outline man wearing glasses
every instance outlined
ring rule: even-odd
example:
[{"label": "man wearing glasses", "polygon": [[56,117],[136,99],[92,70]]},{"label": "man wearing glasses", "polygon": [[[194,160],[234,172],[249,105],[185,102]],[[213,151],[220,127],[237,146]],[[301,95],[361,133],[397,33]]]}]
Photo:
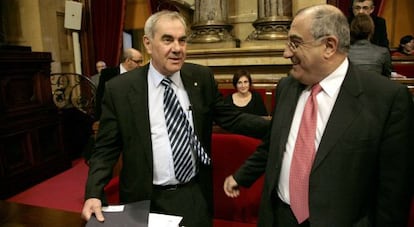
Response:
[{"label": "man wearing glasses", "polygon": [[348,54],[350,43],[350,33],[347,19],[339,9],[325,3],[300,10],[293,20],[288,35],[288,40],[283,56],[292,61],[292,68],[287,77],[281,79],[277,85],[275,94],[276,106],[273,112],[271,131],[263,138],[263,142],[257,149],[233,175],[226,178],[223,187],[226,195],[233,198],[241,194],[239,187],[249,187],[264,173],[264,182],[257,227],[342,227],[383,226],[406,227],[412,194],[414,149],[412,141],[413,136],[414,107],[407,87],[392,81],[372,71],[362,71],[349,61]]},{"label": "man wearing glasses", "polygon": [[143,62],[143,57],[140,51],[133,48],[127,48],[123,53],[121,60],[121,62],[118,67],[104,69],[101,73],[101,78],[98,85],[96,93],[95,110],[95,118],[98,122],[101,114],[101,106],[102,100],[104,93],[105,87],[105,83],[114,77],[137,68],[141,66]]},{"label": "man wearing glasses", "polygon": [[354,0],[352,6],[352,11],[353,15],[347,19],[350,25],[353,19],[356,15],[361,13],[366,14],[371,16],[374,22],[375,28],[374,33],[371,39],[371,42],[376,45],[382,46],[388,48],[389,46],[389,42],[387,36],[387,32],[385,19],[374,14],[373,13],[375,8],[374,1],[375,0]]},{"label": "man wearing glasses", "polygon": [[[121,57],[121,63],[116,67],[102,69],[99,81],[97,87],[95,95],[95,109],[94,120],[92,127],[93,134],[91,138],[92,143],[94,144],[95,136],[99,128],[99,121],[101,114],[102,110],[101,106],[105,88],[105,83],[111,79],[117,76],[132,70],[140,67],[143,63],[143,57],[140,51],[133,48],[129,48],[124,50],[123,54]],[[87,164],[91,154],[91,150],[86,149],[83,155]]]}]

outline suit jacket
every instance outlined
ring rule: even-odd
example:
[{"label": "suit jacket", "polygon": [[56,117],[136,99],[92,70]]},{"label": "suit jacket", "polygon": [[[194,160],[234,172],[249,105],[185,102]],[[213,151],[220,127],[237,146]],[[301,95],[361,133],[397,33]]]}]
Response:
[{"label": "suit jacket", "polygon": [[371,40],[374,44],[384,47],[389,48],[389,41],[387,37],[387,32],[385,19],[384,19],[380,17],[371,15],[372,19],[373,19],[375,28],[373,36]]},{"label": "suit jacket", "polygon": [[[389,80],[376,74],[358,71],[354,66],[350,64],[317,151],[310,175],[309,192],[310,223],[312,227],[341,226],[347,227],[354,226],[358,227],[379,226],[406,226],[411,198],[413,177],[413,121],[414,111],[410,93],[406,87]],[[263,227],[273,226],[274,216],[274,204],[284,152],[297,101],[304,87],[291,76],[281,80],[277,87],[276,96],[276,106],[272,120],[270,134],[265,137],[264,141],[233,176],[239,184],[246,187],[250,186],[259,176],[265,172],[265,179],[260,208],[258,226]]]},{"label": "suit jacket", "polygon": [[105,86],[106,82],[118,75],[120,74],[120,67],[118,66],[119,67],[110,68],[106,68],[101,71],[101,73],[95,97],[95,120],[99,120],[102,110],[101,106],[102,102],[103,95],[105,90]]},{"label": "suit jacket", "polygon": [[[120,202],[125,203],[150,199],[153,185],[153,157],[148,106],[148,76],[149,64],[126,73],[107,82],[102,105],[102,113],[100,121],[100,128],[96,140],[95,149],[90,159],[90,168],[86,188],[86,198],[101,198],[105,203],[104,188],[111,178],[112,169],[122,151],[123,166],[120,175]],[[210,148],[213,120],[218,124],[231,131],[247,135],[262,137],[266,134],[270,123],[259,116],[241,113],[222,101],[222,97],[218,90],[212,71],[207,67],[191,64],[184,64],[181,70],[181,79],[188,94],[192,109],[194,129],[206,152],[210,155]],[[198,175],[203,193],[212,208],[212,177],[211,166],[200,165]]]},{"label": "suit jacket", "polygon": [[373,44],[368,40],[359,40],[351,45],[349,52],[349,60],[360,68],[367,71],[372,71],[387,77],[390,77],[392,69],[390,52],[387,48],[379,46]]}]

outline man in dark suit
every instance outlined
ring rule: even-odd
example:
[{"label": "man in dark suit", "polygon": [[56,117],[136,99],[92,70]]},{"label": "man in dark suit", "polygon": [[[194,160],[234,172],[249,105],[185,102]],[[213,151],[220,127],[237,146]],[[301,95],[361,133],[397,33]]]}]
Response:
[{"label": "man in dark suit", "polygon": [[116,76],[132,70],[141,66],[143,62],[143,57],[141,53],[137,50],[133,48],[129,48],[124,51],[121,57],[121,63],[116,67],[102,69],[99,82],[96,92],[95,113],[95,118],[98,122],[101,114],[101,108],[102,100],[105,88],[105,83]]},{"label": "man in dark suit", "polygon": [[375,26],[374,33],[370,40],[373,44],[388,48],[389,48],[389,41],[387,37],[387,32],[386,23],[385,19],[374,14],[373,13],[375,8],[374,1],[372,0],[354,0],[352,4],[352,10],[353,16],[349,17],[348,21],[350,25],[355,15],[362,13],[365,14],[370,15],[373,20]]},{"label": "man in dark suit", "polygon": [[[322,227],[333,226],[338,227],[361,226],[406,226],[412,193],[413,173],[413,123],[414,111],[410,93],[407,88],[373,72],[362,72],[351,64],[347,57],[350,40],[349,29],[347,20],[340,10],[331,5],[316,5],[299,11],[293,21],[288,36],[288,43],[283,56],[291,59],[293,66],[289,76],[281,80],[276,89],[276,104],[269,134],[258,148],[234,174],[226,178],[223,186],[226,194],[231,197],[237,197],[240,193],[239,186],[249,187],[265,172],[265,180],[259,214],[258,227],[282,227],[303,226]],[[304,122],[310,121],[302,119],[302,114],[308,116],[308,96],[317,108],[313,129],[302,135]],[[322,91],[310,97],[310,88],[321,87]],[[298,182],[298,168],[305,167],[303,174]],[[302,165],[295,165],[300,161],[304,161]],[[297,199],[299,194],[303,196],[301,200]],[[306,141],[309,146],[302,146]]]},{"label": "man in dark suit", "polygon": [[[107,82],[102,107],[102,114],[95,149],[90,160],[90,169],[86,187],[85,202],[82,215],[87,221],[94,212],[98,220],[103,221],[101,207],[104,201],[104,187],[111,178],[112,169],[122,150],[122,169],[120,175],[120,203],[129,203],[142,200],[151,200],[151,212],[170,214],[184,216],[181,225],[189,227],[212,227],[212,170],[210,165],[202,160],[199,154],[210,155],[210,147],[213,121],[225,128],[235,132],[263,137],[267,130],[270,122],[259,116],[246,114],[237,111],[223,102],[212,72],[208,67],[192,64],[184,63],[186,55],[186,27],[184,19],[177,12],[161,11],[149,17],[145,25],[144,44],[152,59],[149,64],[126,73]],[[163,105],[167,105],[163,100],[167,87],[163,82],[169,78],[172,82],[171,87],[178,98],[180,107],[191,128],[189,137],[184,137],[183,141],[195,143],[200,142],[204,151],[191,149],[191,172],[189,180],[179,180],[176,173],[166,116]],[[170,127],[176,130],[180,128]]]},{"label": "man in dark suit", "polygon": [[96,62],[96,71],[97,73],[91,77],[91,80],[95,86],[98,86],[101,73],[101,71],[107,67],[105,62],[101,60]]},{"label": "man in dark suit", "polygon": [[96,91],[95,100],[95,106],[94,121],[92,125],[92,131],[93,133],[89,140],[89,144],[83,153],[83,157],[84,157],[87,164],[89,164],[89,159],[91,155],[93,149],[89,148],[94,146],[96,134],[99,129],[99,120],[101,115],[102,109],[101,104],[102,106],[102,100],[104,95],[105,87],[106,82],[119,75],[132,70],[141,66],[143,62],[143,57],[140,51],[133,48],[129,48],[124,50],[121,58],[121,62],[118,67],[105,68],[100,72],[99,81]]}]

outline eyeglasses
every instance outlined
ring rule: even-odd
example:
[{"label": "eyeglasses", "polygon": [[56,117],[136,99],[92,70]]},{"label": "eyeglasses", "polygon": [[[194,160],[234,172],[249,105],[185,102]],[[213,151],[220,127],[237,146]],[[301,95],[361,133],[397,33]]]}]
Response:
[{"label": "eyeglasses", "polygon": [[135,60],[131,58],[129,59],[139,65],[143,63],[143,60],[139,59],[141,60]]},{"label": "eyeglasses", "polygon": [[361,6],[363,7],[359,6],[353,6],[353,9],[357,11],[364,10],[362,11],[367,11],[371,9],[373,7],[371,6]]},{"label": "eyeglasses", "polygon": [[321,37],[313,40],[307,41],[289,40],[286,44],[286,45],[292,52],[296,52],[297,51],[299,47],[316,42],[321,40],[327,37],[328,36],[323,36]]}]

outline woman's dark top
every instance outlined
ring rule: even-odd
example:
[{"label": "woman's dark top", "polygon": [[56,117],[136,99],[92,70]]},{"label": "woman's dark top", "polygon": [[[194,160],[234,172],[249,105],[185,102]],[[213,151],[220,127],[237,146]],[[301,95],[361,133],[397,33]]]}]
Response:
[{"label": "woman's dark top", "polygon": [[268,114],[262,98],[260,94],[256,92],[252,91],[250,91],[252,95],[252,97],[250,101],[246,106],[240,107],[235,105],[232,98],[232,94],[229,95],[224,98],[224,102],[230,104],[236,108],[237,109],[245,113],[248,113],[263,116],[268,116]]}]

